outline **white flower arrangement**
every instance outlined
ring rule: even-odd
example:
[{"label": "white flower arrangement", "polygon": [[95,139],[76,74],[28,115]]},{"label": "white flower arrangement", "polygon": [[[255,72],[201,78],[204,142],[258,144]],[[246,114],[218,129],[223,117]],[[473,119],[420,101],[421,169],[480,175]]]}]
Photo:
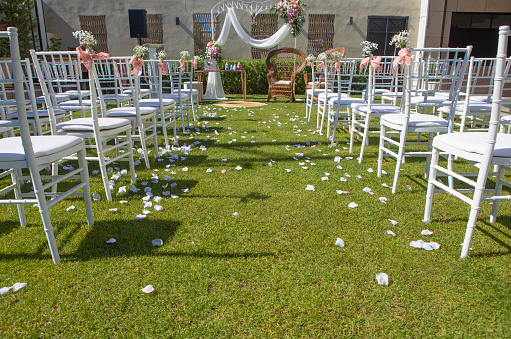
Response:
[{"label": "white flower arrangement", "polygon": [[159,60],[163,60],[166,59],[167,55],[168,54],[164,51],[166,50],[162,50],[158,52],[157,55],[156,55]]},{"label": "white flower arrangement", "polygon": [[183,60],[190,60],[191,58],[190,54],[189,52],[184,50],[180,52],[180,58]]},{"label": "white flower arrangement", "polygon": [[93,48],[97,43],[97,41],[91,32],[80,30],[81,31],[76,31],[72,33],[74,37],[78,39],[81,46],[85,47],[88,54],[94,54]]},{"label": "white flower arrangement", "polygon": [[361,44],[363,52],[366,57],[371,56],[372,53],[377,49],[378,49],[378,44],[368,41],[362,41]]},{"label": "white flower arrangement", "polygon": [[330,54],[331,59],[336,60],[334,61],[339,61],[344,55],[345,54],[337,51],[335,51]]},{"label": "white flower arrangement", "polygon": [[316,57],[312,54],[310,54],[306,57],[305,61],[308,63],[311,63],[316,61]]},{"label": "white flower arrangement", "polygon": [[194,55],[193,58],[193,60],[197,62],[197,61],[202,60],[202,57],[200,56]]},{"label": "white flower arrangement", "polygon": [[143,58],[146,54],[148,52],[148,48],[143,46],[138,45],[136,46],[135,46],[133,50],[136,57],[137,58]]},{"label": "white flower arrangement", "polygon": [[390,45],[395,45],[396,48],[400,48],[401,49],[406,48],[409,44],[410,43],[409,34],[410,32],[406,30],[403,30],[393,36],[389,44]]},{"label": "white flower arrangement", "polygon": [[318,61],[326,61],[328,59],[328,55],[327,57],[326,53],[322,52],[324,53],[320,53],[317,58]]}]

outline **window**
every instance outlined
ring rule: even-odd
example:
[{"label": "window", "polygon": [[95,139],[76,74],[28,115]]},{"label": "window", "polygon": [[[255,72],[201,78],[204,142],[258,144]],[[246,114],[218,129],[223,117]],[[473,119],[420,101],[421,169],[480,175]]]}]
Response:
[{"label": "window", "polygon": [[367,34],[366,40],[373,42],[378,44],[378,49],[374,53],[374,55],[394,55],[394,46],[388,45],[393,36],[397,33],[408,28],[408,17],[370,16],[368,17]]},{"label": "window", "polygon": [[82,31],[83,30],[91,32],[97,40],[97,44],[95,48],[96,52],[103,52],[108,53],[108,46],[107,35],[106,22],[105,15],[94,16],[90,16],[80,15],[79,18]]},{"label": "window", "polygon": [[163,44],[163,14],[147,14],[146,19],[147,17],[147,28],[148,38],[142,38],[142,44]]},{"label": "window", "polygon": [[[452,13],[450,34],[449,39],[449,47],[465,47],[469,45],[474,46],[471,55],[475,57],[495,57],[497,52],[498,36],[498,28],[503,25],[511,25],[511,13],[459,13]],[[508,47],[508,55],[511,55],[511,44]]]},{"label": "window", "polygon": [[308,14],[308,39],[307,54],[312,54],[316,56],[321,53],[329,49],[333,48],[334,28],[335,15],[331,14]]},{"label": "window", "polygon": [[[252,37],[256,39],[262,39],[270,37],[277,32],[278,28],[278,17],[276,13],[260,13],[253,19],[251,31]],[[270,49],[266,49],[252,48],[252,59],[263,59],[267,57],[268,52],[274,49],[278,49],[278,45]]]},{"label": "window", "polygon": [[[211,25],[212,25],[210,13],[202,13],[198,14],[193,14],[194,30],[194,55],[204,54],[205,52],[206,45],[212,38],[212,32]],[[215,36],[215,40],[219,34],[219,27],[218,20],[216,17],[214,24]]]}]

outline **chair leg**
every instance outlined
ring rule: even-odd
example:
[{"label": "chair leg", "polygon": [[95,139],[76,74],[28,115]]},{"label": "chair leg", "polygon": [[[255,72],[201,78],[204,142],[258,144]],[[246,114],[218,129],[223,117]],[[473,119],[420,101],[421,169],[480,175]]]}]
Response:
[{"label": "chair leg", "polygon": [[163,108],[160,108],[160,125],[161,125],[164,137],[164,145],[168,145],[168,138],[166,126],[166,122],[165,113]]},{"label": "chair leg", "polygon": [[155,157],[157,158],[159,157],[159,153],[157,135],[157,116],[154,116],[152,126],[153,141],[155,150]]},{"label": "chair leg", "polygon": [[[371,113],[367,113],[365,120],[363,136],[362,140],[361,149],[359,157],[359,164],[361,164],[363,160],[363,156],[365,149],[365,147],[368,142],[368,136],[370,125],[371,117]],[[355,119],[355,115],[353,115],[353,119]],[[352,147],[351,144],[350,147]]]},{"label": "chair leg", "polygon": [[134,184],[136,183],[136,175],[134,163],[133,143],[132,134],[131,130],[127,130],[126,133],[127,144],[128,162],[130,171],[131,183]]},{"label": "chair leg", "polygon": [[141,147],[143,151],[143,154],[147,170],[148,169],[150,169],[150,165],[148,157],[147,148],[146,146],[145,129],[142,122],[141,121],[138,125],[138,131],[141,144]]},{"label": "chair leg", "polygon": [[98,138],[96,141],[96,145],[99,161],[100,170],[105,190],[106,197],[108,201],[112,201],[112,198],[109,183],[108,174],[105,161],[105,155],[103,149],[103,141]]},{"label": "chair leg", "polygon": [[[496,182],[495,192],[495,196],[500,196],[501,194],[502,188],[502,184],[504,176],[505,170],[504,166],[499,166],[498,168]],[[493,202],[490,218],[490,223],[495,223],[496,221],[499,204],[499,200],[495,199]]]},{"label": "chair leg", "polygon": [[427,223],[431,222],[431,212],[433,200],[434,190],[435,187],[433,183],[436,179],[437,172],[436,167],[438,163],[439,157],[439,153],[437,149],[433,147],[432,154],[431,163],[428,184],[426,198],[425,210],[424,215],[423,222]]},{"label": "chair leg", "polygon": [[[18,179],[17,173],[17,169],[11,169],[11,176],[12,182],[14,185],[14,191],[15,199],[22,199],[20,183]],[[21,227],[25,227],[27,224],[25,212],[23,204],[17,204],[17,208]]]},{"label": "chair leg", "polygon": [[94,223],[91,195],[90,190],[89,183],[89,179],[87,163],[85,159],[85,154],[86,152],[84,148],[77,153],[78,161],[79,165],[82,170],[80,173],[82,183],[86,183],[85,184],[82,190],[83,192],[84,202],[86,214],[88,225],[93,225]]},{"label": "chair leg", "polygon": [[398,182],[401,168],[401,164],[403,163],[405,146],[406,138],[407,134],[406,131],[402,131],[400,137],[400,141],[398,154],[394,178],[392,189],[392,194],[395,194],[397,187]]},{"label": "chair leg", "polygon": [[384,146],[385,128],[383,125],[381,125],[380,130],[379,153],[378,151],[378,162],[377,177],[380,178],[382,174],[383,151]]}]

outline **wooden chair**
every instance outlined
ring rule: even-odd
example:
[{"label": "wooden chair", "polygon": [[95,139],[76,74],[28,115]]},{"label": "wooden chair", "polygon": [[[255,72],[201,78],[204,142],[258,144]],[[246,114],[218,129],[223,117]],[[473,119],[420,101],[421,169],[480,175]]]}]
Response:
[{"label": "wooden chair", "polygon": [[304,53],[297,49],[291,48],[280,48],[269,53],[265,61],[268,71],[267,77],[269,86],[268,95],[268,101],[272,98],[280,97],[289,98],[291,102],[295,102],[294,91],[294,85],[296,76],[302,71],[306,64],[305,59],[306,57]]}]

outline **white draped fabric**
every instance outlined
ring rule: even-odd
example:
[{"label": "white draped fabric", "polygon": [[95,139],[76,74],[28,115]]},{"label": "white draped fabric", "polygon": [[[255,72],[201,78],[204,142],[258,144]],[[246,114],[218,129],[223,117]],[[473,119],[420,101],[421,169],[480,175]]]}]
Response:
[{"label": "white draped fabric", "polygon": [[[227,40],[231,25],[233,26],[241,40],[252,47],[259,48],[271,48],[279,44],[291,32],[291,28],[289,24],[286,24],[279,29],[275,34],[268,38],[259,40],[253,38],[247,34],[239,22],[233,8],[228,8],[225,19],[220,35],[217,40],[217,43],[224,44]],[[209,73],[206,92],[204,99],[215,100],[226,100],[222,84],[220,73],[216,73]]]}]

